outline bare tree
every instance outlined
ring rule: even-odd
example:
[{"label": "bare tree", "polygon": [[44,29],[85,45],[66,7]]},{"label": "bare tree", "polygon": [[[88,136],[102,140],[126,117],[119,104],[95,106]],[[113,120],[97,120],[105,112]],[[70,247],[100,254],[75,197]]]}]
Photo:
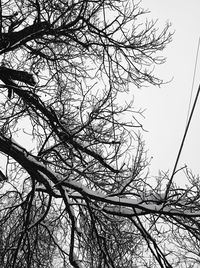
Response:
[{"label": "bare tree", "polygon": [[[143,126],[138,122],[141,111],[134,110],[132,100],[128,100],[136,88],[146,84],[160,85],[163,81],[153,75],[154,65],[163,63],[164,59],[157,54],[172,40],[168,25],[161,31],[157,30],[154,21],[145,21],[146,12],[133,1],[103,0],[73,0],[69,1],[45,0],[33,0],[17,1],[1,1],[0,18],[0,52],[2,63],[0,70],[1,90],[0,113],[0,151],[5,162],[1,177],[0,209],[1,267],[169,267],[182,262],[173,245],[177,243],[181,249],[179,238],[190,236],[199,241],[198,208],[199,200],[198,183],[193,180],[191,174],[187,173],[191,188],[185,189],[176,187],[167,175],[158,177],[154,182],[148,176],[148,168],[149,162],[145,152],[144,144],[138,132]],[[182,245],[182,254],[188,242],[184,239],[186,244]],[[167,192],[163,187],[169,182]]]}]

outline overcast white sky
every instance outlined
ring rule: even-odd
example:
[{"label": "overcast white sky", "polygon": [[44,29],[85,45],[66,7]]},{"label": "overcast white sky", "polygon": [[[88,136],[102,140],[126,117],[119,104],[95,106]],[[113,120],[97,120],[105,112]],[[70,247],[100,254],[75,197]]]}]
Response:
[{"label": "overcast white sky", "polygon": [[[153,19],[159,19],[158,27],[163,27],[166,21],[172,22],[172,31],[175,30],[175,32],[172,43],[170,43],[163,53],[167,57],[167,61],[164,65],[158,66],[157,71],[160,77],[166,80],[174,78],[172,82],[159,88],[153,86],[139,90],[134,90],[135,100],[135,105],[139,108],[146,108],[145,114],[144,127],[149,132],[144,135],[146,142],[146,146],[149,151],[149,156],[153,156],[151,171],[151,175],[157,175],[159,169],[165,171],[172,170],[176,158],[183,134],[185,128],[190,96],[197,48],[200,35],[200,0],[185,1],[181,0],[169,0],[165,1],[157,0],[142,0],[141,4],[144,8],[148,8],[151,12],[150,17]],[[199,100],[186,141],[180,161],[179,166],[186,164],[196,173],[200,173],[200,160],[199,156],[200,148],[200,100]],[[193,99],[200,81],[200,52],[194,87]]]},{"label": "overcast white sky", "polygon": [[[154,19],[159,19],[162,28],[167,21],[172,22],[172,31],[175,30],[173,40],[164,51],[164,54],[167,58],[167,62],[163,65],[157,68],[160,77],[169,80],[173,77],[173,81],[159,88],[153,86],[137,91],[135,95],[135,104],[146,109],[145,114],[144,127],[149,132],[145,134],[146,146],[149,150],[149,156],[153,156],[152,164],[152,168],[153,175],[157,175],[157,170],[172,170],[178,151],[186,124],[187,113],[188,111],[196,55],[198,44],[198,40],[200,36],[200,0],[185,1],[179,0],[169,0],[165,1],[155,0],[143,0],[141,4],[143,7],[148,8],[151,12],[150,16]],[[191,124],[180,161],[179,166],[186,164],[196,173],[200,173],[200,101],[199,99]],[[200,80],[200,51],[194,87],[193,98],[194,99]]]}]

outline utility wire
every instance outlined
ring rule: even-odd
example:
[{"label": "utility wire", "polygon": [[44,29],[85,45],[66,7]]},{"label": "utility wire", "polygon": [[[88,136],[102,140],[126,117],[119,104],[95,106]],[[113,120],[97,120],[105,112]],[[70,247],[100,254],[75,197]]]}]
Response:
[{"label": "utility wire", "polygon": [[187,118],[186,124],[187,124],[189,116],[190,110],[192,99],[193,92],[195,79],[196,75],[197,64],[198,60],[198,56],[200,44],[200,39],[199,37],[198,44],[196,55],[195,65],[194,70],[192,82],[191,94],[190,95],[189,105],[188,109]]},{"label": "utility wire", "polygon": [[200,84],[198,88],[198,89],[194,102],[189,118],[187,123],[185,131],[183,137],[179,150],[176,160],[172,174],[170,179],[167,185],[167,187],[165,195],[165,201],[169,192],[170,186],[172,182],[174,176],[176,172],[176,170],[178,163],[183,147],[187,133],[190,125],[191,121],[198,98],[200,91]]},{"label": "utility wire", "polygon": [[[171,183],[172,185],[173,178],[176,172],[177,167],[183,147],[186,137],[191,121],[192,117],[194,113],[194,110],[196,106],[200,91],[200,85],[199,85],[194,102],[189,116],[189,109],[188,112],[189,118],[188,118],[186,126],[182,140],[178,153],[176,160],[171,177],[167,185],[167,188],[165,194],[165,200],[166,200],[170,189]],[[199,37],[198,47],[196,57],[195,68],[193,78],[192,89],[193,91],[193,87],[195,78],[197,63],[198,54],[200,45],[200,39]],[[191,96],[190,98],[190,105],[191,103]]]}]

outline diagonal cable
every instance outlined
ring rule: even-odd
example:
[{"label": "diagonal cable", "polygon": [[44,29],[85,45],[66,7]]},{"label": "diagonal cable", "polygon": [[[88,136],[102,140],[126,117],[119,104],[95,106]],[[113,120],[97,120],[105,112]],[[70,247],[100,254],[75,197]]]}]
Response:
[{"label": "diagonal cable", "polygon": [[200,86],[199,84],[198,90],[196,94],[196,95],[192,108],[188,121],[186,127],[179,150],[176,160],[171,177],[167,185],[167,187],[165,195],[165,199],[166,201],[169,191],[170,187],[172,183],[174,175],[175,175],[178,163],[183,147],[186,137],[191,121],[192,117],[194,113],[194,110],[196,106],[198,98],[200,91]]}]

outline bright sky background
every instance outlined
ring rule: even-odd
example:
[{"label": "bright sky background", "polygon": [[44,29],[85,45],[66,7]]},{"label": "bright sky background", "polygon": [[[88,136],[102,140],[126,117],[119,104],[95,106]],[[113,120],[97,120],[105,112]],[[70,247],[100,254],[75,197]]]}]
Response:
[{"label": "bright sky background", "polygon": [[[185,1],[179,0],[169,0],[165,1],[155,0],[143,0],[141,5],[151,11],[150,17],[154,19],[159,19],[158,27],[163,27],[166,21],[172,22],[172,31],[175,30],[173,40],[163,52],[167,58],[167,62],[163,65],[157,67],[159,77],[169,81],[173,76],[173,81],[168,84],[164,85],[160,88],[151,86],[135,92],[135,104],[142,108],[146,108],[145,114],[144,127],[149,132],[144,135],[146,142],[146,146],[149,150],[148,154],[153,157],[151,168],[151,175],[157,175],[158,170],[172,170],[174,165],[186,125],[186,122],[190,98],[195,61],[200,33],[200,0]],[[197,174],[200,173],[200,101],[199,99],[191,124],[181,157],[178,167],[185,164]],[[193,93],[194,100],[200,80],[200,50]]]},{"label": "bright sky background", "polygon": [[[164,85],[160,88],[152,86],[138,90],[134,88],[135,106],[138,108],[146,109],[145,114],[145,118],[142,123],[148,132],[144,136],[149,157],[153,156],[151,164],[151,175],[157,175],[159,170],[172,171],[184,131],[186,124],[189,103],[198,42],[200,35],[200,0],[185,1],[181,0],[169,0],[165,1],[157,0],[142,0],[141,6],[151,11],[149,17],[153,19],[159,19],[158,27],[162,28],[167,21],[172,23],[171,29],[174,33],[173,40],[163,52],[167,59],[166,63],[157,67],[157,71],[160,77],[168,81],[173,77],[173,81],[168,84]],[[183,150],[179,164],[179,167],[187,164],[196,174],[200,173],[200,101],[199,99]],[[200,51],[194,87],[193,98],[194,99],[200,80]]]}]

